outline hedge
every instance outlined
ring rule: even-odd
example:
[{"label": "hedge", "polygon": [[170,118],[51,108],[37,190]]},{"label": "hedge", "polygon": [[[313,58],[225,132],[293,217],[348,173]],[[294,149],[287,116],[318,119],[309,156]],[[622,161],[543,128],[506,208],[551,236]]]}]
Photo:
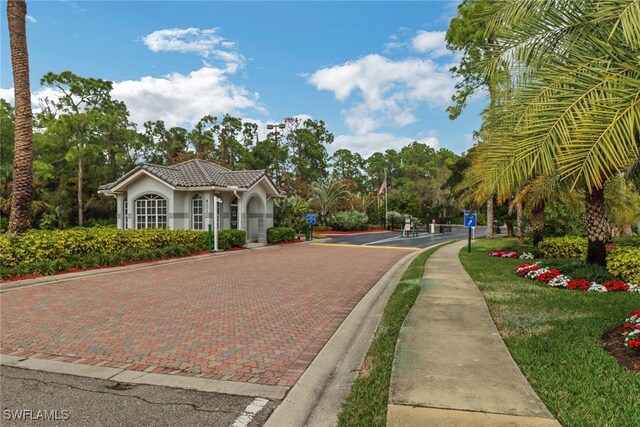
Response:
[{"label": "hedge", "polygon": [[626,246],[621,246],[615,245],[607,257],[607,269],[611,274],[619,277],[628,282],[638,285],[640,285],[640,247]]},{"label": "hedge", "polygon": [[352,211],[339,212],[329,215],[327,220],[328,224],[335,230],[344,231],[351,231],[367,229],[368,227],[368,218],[366,214],[354,210]]},{"label": "hedge", "polygon": [[546,238],[538,245],[538,249],[543,258],[576,258],[586,260],[588,242],[586,238],[580,237],[569,236],[567,237],[554,237]]},{"label": "hedge", "polygon": [[283,227],[273,227],[268,229],[267,230],[267,242],[270,243],[290,242],[295,240],[295,231],[293,228]]},{"label": "hedge", "polygon": [[[95,228],[78,228],[66,230],[33,230],[21,235],[0,235],[0,277],[17,276],[32,274],[51,274],[71,268],[84,268],[119,265],[130,262],[162,258],[173,256],[182,256],[206,250],[208,245],[206,232],[186,230],[150,229],[138,230],[125,230],[99,227]],[[226,249],[245,245],[245,232],[241,230],[221,230],[219,234],[219,249]]]},{"label": "hedge", "polygon": [[218,231],[218,246],[220,250],[228,249],[234,247],[243,247],[246,243],[246,233],[244,230],[234,229],[227,229]]}]

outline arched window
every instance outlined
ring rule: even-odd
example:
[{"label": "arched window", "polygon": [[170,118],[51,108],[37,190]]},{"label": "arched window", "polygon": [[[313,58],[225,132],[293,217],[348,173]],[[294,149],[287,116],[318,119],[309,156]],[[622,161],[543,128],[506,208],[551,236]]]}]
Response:
[{"label": "arched window", "polygon": [[203,230],[203,199],[202,195],[198,194],[194,194],[191,199],[192,211],[192,228],[195,230]]},{"label": "arched window", "polygon": [[135,201],[136,215],[136,229],[153,228],[167,228],[167,201],[160,196],[151,194],[140,197]]}]

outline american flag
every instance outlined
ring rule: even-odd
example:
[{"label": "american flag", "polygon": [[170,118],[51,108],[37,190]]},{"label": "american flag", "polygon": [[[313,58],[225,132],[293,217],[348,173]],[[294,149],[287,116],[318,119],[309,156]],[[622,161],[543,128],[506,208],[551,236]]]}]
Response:
[{"label": "american flag", "polygon": [[378,196],[380,196],[387,188],[387,183],[386,178],[381,185],[379,189]]}]

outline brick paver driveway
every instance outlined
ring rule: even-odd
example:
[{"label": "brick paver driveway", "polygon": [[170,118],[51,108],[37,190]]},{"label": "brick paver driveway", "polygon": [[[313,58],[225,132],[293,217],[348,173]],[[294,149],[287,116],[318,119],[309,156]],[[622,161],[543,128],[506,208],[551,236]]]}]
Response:
[{"label": "brick paver driveway", "polygon": [[231,253],[169,264],[75,279],[65,282],[13,289],[1,294],[1,353],[7,354],[160,373],[274,385],[292,386],[356,304],[388,269],[408,252],[403,250],[357,247],[292,245],[274,249]]}]

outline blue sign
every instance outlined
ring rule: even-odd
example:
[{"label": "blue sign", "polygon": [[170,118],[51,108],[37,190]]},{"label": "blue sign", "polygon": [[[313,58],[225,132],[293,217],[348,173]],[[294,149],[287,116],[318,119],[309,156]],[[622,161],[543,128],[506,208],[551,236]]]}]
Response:
[{"label": "blue sign", "polygon": [[475,211],[472,212],[468,210],[464,210],[464,226],[467,227],[476,227],[477,217],[477,212]]},{"label": "blue sign", "polygon": [[307,223],[310,224],[315,225],[316,223],[316,215],[314,214],[307,214]]}]

